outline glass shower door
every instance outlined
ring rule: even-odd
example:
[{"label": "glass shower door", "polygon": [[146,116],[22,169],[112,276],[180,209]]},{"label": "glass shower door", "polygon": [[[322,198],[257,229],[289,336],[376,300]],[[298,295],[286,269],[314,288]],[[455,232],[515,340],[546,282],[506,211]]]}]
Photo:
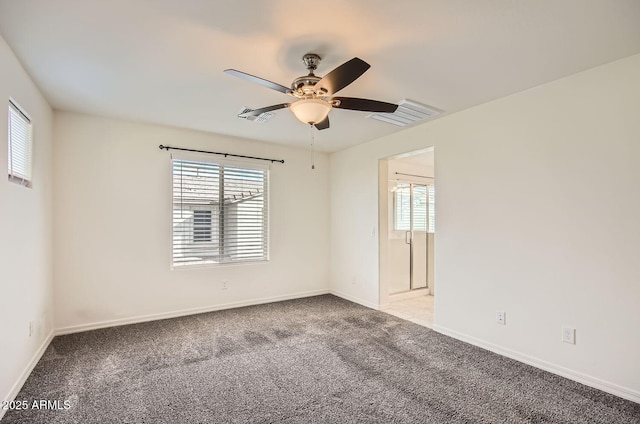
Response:
[{"label": "glass shower door", "polygon": [[426,288],[428,280],[427,258],[428,254],[428,238],[427,234],[429,211],[428,190],[426,185],[397,182],[393,189],[393,230],[390,238],[391,286],[390,294],[405,292],[416,289]]}]

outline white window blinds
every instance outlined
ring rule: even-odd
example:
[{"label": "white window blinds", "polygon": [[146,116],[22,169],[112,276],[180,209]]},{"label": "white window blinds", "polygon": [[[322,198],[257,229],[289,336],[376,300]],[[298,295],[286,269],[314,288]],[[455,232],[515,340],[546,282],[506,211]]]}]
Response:
[{"label": "white window blinds", "polygon": [[8,176],[9,180],[27,186],[31,186],[32,172],[32,126],[29,118],[15,103],[10,100],[8,110]]},{"label": "white window blinds", "polygon": [[413,194],[411,189],[412,184],[406,183],[398,183],[394,192],[394,230],[399,231],[411,231],[411,215],[413,212],[413,231],[426,231],[433,234],[435,230],[435,190],[433,184],[425,185],[413,184]]},{"label": "white window blinds", "polygon": [[173,230],[172,267],[261,261],[268,260],[268,169],[250,165],[221,162],[210,162],[172,158],[173,186]]}]

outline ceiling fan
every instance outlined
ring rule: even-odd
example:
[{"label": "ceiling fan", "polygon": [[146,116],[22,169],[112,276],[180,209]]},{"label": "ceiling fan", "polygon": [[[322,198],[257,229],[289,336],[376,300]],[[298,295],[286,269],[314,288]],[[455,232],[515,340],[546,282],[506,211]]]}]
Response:
[{"label": "ceiling fan", "polygon": [[330,128],[328,114],[333,108],[361,111],[394,113],[398,105],[385,102],[367,99],[347,97],[334,97],[333,95],[353,82],[369,69],[370,65],[364,61],[356,57],[342,64],[321,78],[314,74],[321,59],[317,54],[310,53],[303,56],[303,61],[309,73],[293,80],[291,88],[233,69],[226,69],[225,73],[250,81],[294,97],[295,101],[288,103],[282,103],[246,112],[238,115],[240,117],[256,117],[263,113],[285,108],[290,108],[294,115],[303,123],[315,126],[319,130]]}]

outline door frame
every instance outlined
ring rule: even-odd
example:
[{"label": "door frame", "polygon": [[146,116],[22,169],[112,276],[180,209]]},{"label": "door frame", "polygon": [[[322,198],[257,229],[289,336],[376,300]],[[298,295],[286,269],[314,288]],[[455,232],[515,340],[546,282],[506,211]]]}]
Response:
[{"label": "door frame", "polygon": [[[393,199],[389,189],[389,160],[402,158],[430,151],[434,151],[434,147],[426,148],[382,158],[378,162],[378,235],[379,253],[378,257],[379,273],[379,309],[385,309],[389,307],[390,299],[389,291],[390,285],[390,266],[389,259],[390,253],[388,236],[390,229],[390,213],[389,202],[393,203]],[[428,291],[433,295],[433,282],[430,283]]]}]

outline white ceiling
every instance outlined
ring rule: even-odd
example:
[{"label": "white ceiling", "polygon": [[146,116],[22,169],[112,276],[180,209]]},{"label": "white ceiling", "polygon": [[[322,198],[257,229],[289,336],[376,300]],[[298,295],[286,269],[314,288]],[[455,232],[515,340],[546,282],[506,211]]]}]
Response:
[{"label": "white ceiling", "polygon": [[401,154],[390,159],[393,161],[401,162],[401,163],[415,166],[425,168],[433,169],[435,159],[434,148],[427,148],[419,151]]},{"label": "white ceiling", "polygon": [[[310,2],[279,0],[210,1],[197,0],[0,0],[0,32],[54,108],[219,133],[297,146],[308,146],[310,131],[284,108],[263,125],[235,117],[241,106],[256,108],[290,101],[288,96],[222,73],[225,68],[234,68],[288,86],[293,78],[307,73],[300,59],[305,52],[316,52],[323,58],[316,73],[321,76],[356,55],[372,65],[368,72],[338,94],[394,102],[408,98],[451,113],[640,52],[640,0],[550,0],[528,1],[500,0],[329,0]],[[398,127],[368,119],[363,111],[332,110],[330,129],[316,133],[316,143],[319,150],[334,151],[398,131]]]}]

